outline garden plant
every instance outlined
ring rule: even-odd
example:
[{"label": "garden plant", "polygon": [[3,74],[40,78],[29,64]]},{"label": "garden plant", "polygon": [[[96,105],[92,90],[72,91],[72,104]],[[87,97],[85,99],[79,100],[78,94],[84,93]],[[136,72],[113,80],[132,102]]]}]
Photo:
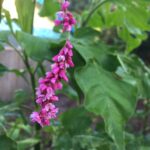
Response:
[{"label": "garden plant", "polygon": [[[15,0],[15,4],[18,18],[11,18],[10,11],[3,8],[3,2],[6,0],[0,0],[0,20],[4,20],[10,30],[5,31],[0,29],[0,52],[4,52],[6,46],[11,47],[20,57],[24,64],[25,69],[11,69],[0,63],[0,76],[5,76],[6,73],[12,73],[19,77],[22,77],[27,83],[30,91],[18,90],[14,93],[14,97],[8,102],[0,101],[0,150],[101,150],[150,150],[150,70],[149,66],[150,62],[150,0],[48,0],[44,0],[40,6],[36,0]],[[59,35],[59,39],[36,36],[33,34],[34,28],[35,5],[40,8],[39,15],[42,17],[48,17],[54,24],[53,32]],[[18,26],[18,30],[14,30],[14,24]],[[45,62],[49,64],[47,68]]]}]

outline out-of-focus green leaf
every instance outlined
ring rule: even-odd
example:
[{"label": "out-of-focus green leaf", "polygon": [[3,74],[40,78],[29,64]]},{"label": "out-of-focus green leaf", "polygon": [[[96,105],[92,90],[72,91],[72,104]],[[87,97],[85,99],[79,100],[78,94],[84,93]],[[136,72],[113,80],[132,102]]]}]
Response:
[{"label": "out-of-focus green leaf", "polygon": [[55,150],[59,150],[63,148],[65,150],[71,150],[72,148],[72,139],[70,138],[72,138],[68,133],[64,132],[60,135],[59,135],[53,139],[53,146]]},{"label": "out-of-focus green leaf", "polygon": [[17,39],[19,43],[20,43],[22,47],[26,52],[29,57],[37,61],[41,61],[45,59],[50,59],[52,56],[49,50],[50,48],[50,44],[49,40],[33,36],[29,34],[21,32],[17,32]]},{"label": "out-of-focus green leaf", "polygon": [[4,50],[4,47],[0,41],[0,52]]},{"label": "out-of-focus green leaf", "polygon": [[22,140],[17,142],[17,147],[18,149],[16,150],[25,150],[30,148],[36,144],[41,140],[33,138],[27,138],[29,139]]},{"label": "out-of-focus green leaf", "polygon": [[56,0],[44,0],[44,4],[43,4],[39,14],[41,14],[39,15],[43,17],[48,16],[54,18],[55,14],[60,8],[58,7],[60,7],[58,1]]},{"label": "out-of-focus green leaf", "polygon": [[[90,124],[91,124],[91,120],[87,113],[87,111],[83,108],[74,108],[72,109],[71,109],[63,113],[60,117],[61,120],[65,130],[69,132],[72,135],[78,134],[82,133],[88,129]],[[79,125],[80,122],[80,127]]]},{"label": "out-of-focus green leaf", "polygon": [[139,46],[142,42],[143,41],[147,38],[147,37],[146,33],[144,33],[137,35],[139,34],[135,35],[133,35],[125,28],[123,28],[119,30],[118,33],[118,34],[121,38],[123,40],[127,43],[126,48],[128,52],[130,52],[135,48]]},{"label": "out-of-focus green leaf", "polygon": [[8,104],[0,104],[0,115],[4,115],[6,113],[11,112],[17,110],[18,110],[18,108],[15,103],[12,103]]},{"label": "out-of-focus green leaf", "polygon": [[100,150],[100,149],[105,150],[110,150],[110,145],[109,141],[106,141],[106,140],[99,137],[88,135],[76,135],[78,136],[74,136],[73,139],[73,148],[74,150],[78,149],[80,150],[84,149],[89,150],[95,150],[99,149]]},{"label": "out-of-focus green leaf", "polygon": [[8,25],[12,33],[13,33],[13,29],[12,22],[9,11],[8,11],[5,9],[3,9],[3,11],[5,15],[7,22]]},{"label": "out-of-focus green leaf", "polygon": [[77,93],[78,92],[74,90],[76,89],[73,89],[70,85],[66,85],[66,83],[63,87],[62,91],[59,92],[62,93],[70,99],[73,100],[78,100],[79,98]]},{"label": "out-of-focus green leaf", "polygon": [[[81,28],[77,29],[74,35],[74,38],[72,39],[73,41],[74,42],[86,45],[86,44],[90,45],[91,44],[95,44],[99,39],[100,41],[100,32],[93,29],[89,27],[84,27],[86,28]],[[75,41],[74,39],[75,37]]]},{"label": "out-of-focus green leaf", "polygon": [[[24,135],[31,135],[32,131],[31,126],[30,126],[26,124],[25,125],[25,121],[24,118],[18,117],[19,118],[14,121],[10,122],[10,124],[8,122],[6,123],[10,125],[9,130],[8,128],[7,131],[7,136],[16,141],[20,140],[21,139],[20,137]],[[21,114],[17,113],[13,115],[17,115],[17,116]],[[9,115],[11,115],[10,113]]]},{"label": "out-of-focus green leaf", "polygon": [[0,0],[0,23],[1,21],[1,17],[2,5],[4,0]]},{"label": "out-of-focus green leaf", "polygon": [[11,69],[8,68],[2,64],[0,64],[0,76],[1,76],[6,72],[10,72],[14,73],[18,76],[22,76],[26,81],[26,79],[24,75],[25,72],[23,70]]},{"label": "out-of-focus green leaf", "polygon": [[19,137],[20,133],[20,129],[16,127],[18,126],[15,124],[16,126],[10,129],[7,133],[7,134],[11,139],[15,140]]},{"label": "out-of-focus green leaf", "polygon": [[134,55],[128,56],[120,55],[119,58],[121,62],[122,60],[122,66],[118,68],[116,72],[124,81],[136,86],[138,90],[138,97],[141,98],[150,98],[150,92],[149,94],[150,86],[150,70],[146,65],[141,59]]},{"label": "out-of-focus green leaf", "polygon": [[88,24],[93,27],[98,27],[102,29],[110,28],[115,27],[121,30],[118,30],[119,36],[123,39],[126,44],[126,48],[127,52],[131,52],[134,48],[138,47],[142,41],[146,38],[145,31],[149,31],[150,27],[149,23],[148,22],[150,17],[149,2],[150,1],[132,0],[124,0],[126,1],[120,0],[106,0],[106,4],[105,2],[101,7],[97,9],[91,17]]},{"label": "out-of-focus green leaf", "polygon": [[141,145],[140,150],[149,150],[150,148],[150,146],[142,146]]},{"label": "out-of-focus green leaf", "polygon": [[8,71],[8,68],[2,64],[0,64],[0,76],[4,74],[4,73]]},{"label": "out-of-focus green leaf", "polygon": [[12,34],[11,33],[10,31],[0,31],[0,42],[6,42],[4,43],[8,42],[8,36]]},{"label": "out-of-focus green leaf", "polygon": [[35,0],[15,0],[16,7],[18,15],[18,22],[22,30],[22,31],[30,33],[32,33],[33,27],[33,20],[34,14]]},{"label": "out-of-focus green leaf", "polygon": [[11,139],[5,135],[0,135],[0,149],[3,150],[17,150],[17,146],[16,142]]},{"label": "out-of-focus green leaf", "polygon": [[18,105],[20,105],[26,102],[27,102],[27,101],[30,97],[26,91],[25,93],[25,91],[20,89],[20,90],[15,91],[15,95],[13,99],[14,99],[15,103]]}]

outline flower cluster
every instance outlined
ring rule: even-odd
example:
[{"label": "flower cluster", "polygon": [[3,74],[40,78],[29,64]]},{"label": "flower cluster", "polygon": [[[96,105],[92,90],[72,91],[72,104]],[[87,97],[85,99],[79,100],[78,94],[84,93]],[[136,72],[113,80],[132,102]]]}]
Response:
[{"label": "flower cluster", "polygon": [[61,11],[57,12],[56,16],[55,25],[57,26],[62,25],[63,27],[63,32],[68,31],[70,32],[72,29],[72,28],[76,23],[76,21],[71,12],[68,11],[68,6],[69,8],[70,4],[68,1],[64,1],[62,4],[61,9]]},{"label": "flower cluster", "polygon": [[[51,71],[47,72],[45,76],[45,77],[39,79],[39,85],[36,89],[36,103],[41,106],[39,107],[41,108],[39,112],[33,112],[30,117],[32,122],[36,122],[42,126],[42,127],[45,126],[50,125],[50,121],[51,119],[55,119],[58,112],[58,108],[55,106],[55,102],[59,100],[58,97],[57,95],[56,97],[56,92],[57,90],[61,90],[63,85],[62,85],[61,81],[63,80],[67,82],[68,82],[68,78],[66,73],[66,69],[74,66],[72,59],[73,53],[72,49],[73,47],[68,38],[64,46],[57,55],[53,57],[53,62],[54,62],[51,66]],[[73,16],[68,10],[68,8],[70,4],[69,2],[65,0],[62,4],[61,7],[61,11],[57,13],[57,19],[55,20],[55,24],[58,25],[62,24],[63,26],[63,32],[68,31],[70,32],[72,27],[76,22],[76,21],[73,17]]]},{"label": "flower cluster", "polygon": [[54,63],[51,66],[51,71],[46,73],[46,76],[43,78],[39,79],[39,86],[36,90],[36,95],[37,97],[35,102],[41,106],[41,108],[40,112],[34,112],[31,114],[31,118],[32,122],[36,122],[40,124],[41,126],[45,126],[50,124],[50,119],[55,119],[57,114],[58,110],[54,104],[54,102],[58,101],[58,97],[55,95],[55,91],[58,90],[62,89],[62,85],[61,81],[63,80],[67,82],[68,82],[68,78],[66,74],[66,69],[70,67],[73,67],[74,65],[72,61],[73,52],[72,51],[72,45],[69,40],[67,40],[65,46],[60,50],[59,54],[53,57],[53,59]]}]

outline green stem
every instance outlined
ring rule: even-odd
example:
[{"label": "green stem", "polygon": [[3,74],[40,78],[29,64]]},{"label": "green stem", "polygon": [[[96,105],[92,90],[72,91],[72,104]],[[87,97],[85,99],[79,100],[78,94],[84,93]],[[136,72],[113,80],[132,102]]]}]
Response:
[{"label": "green stem", "polygon": [[124,71],[127,72],[127,69],[124,63],[120,57],[121,56],[117,55],[117,58],[121,65]]},{"label": "green stem", "polygon": [[33,33],[33,26],[34,20],[34,16],[35,12],[34,14],[35,10],[36,0],[33,0],[34,6],[33,12],[32,15],[32,22],[31,26],[32,24],[31,29],[31,33]]},{"label": "green stem", "polygon": [[143,122],[143,131],[142,132],[144,137],[147,133],[147,125],[149,117],[149,105],[148,107],[149,100],[147,99],[145,100],[146,102],[144,110],[145,114]]},{"label": "green stem", "polygon": [[[40,125],[36,123],[35,126],[36,134],[37,136],[40,135],[40,129],[41,129]],[[41,143],[40,142],[34,145],[34,150],[40,150],[41,148]]]},{"label": "green stem", "polygon": [[[35,82],[35,78],[34,73],[31,68],[29,62],[28,57],[25,52],[24,50],[25,64],[30,76],[32,88],[34,96],[34,101],[36,97],[36,93],[35,89],[36,87]],[[38,137],[41,127],[37,124],[35,124],[36,137],[37,135]],[[40,142],[34,145],[34,150],[40,150],[41,149],[40,144],[41,146]],[[37,109],[37,105],[35,101],[35,105]]]},{"label": "green stem", "polygon": [[42,64],[43,63],[39,63],[39,66],[43,75],[45,76],[46,71],[45,70]]},{"label": "green stem", "polygon": [[107,0],[103,0],[99,2],[89,13],[87,17],[83,22],[81,26],[84,27],[86,26],[90,19],[97,9],[105,3],[107,2]]},{"label": "green stem", "polygon": [[[29,63],[28,57],[26,53],[25,52],[24,50],[24,62],[27,69],[29,73],[31,82],[32,89],[34,96],[34,100],[36,97],[35,93],[36,93],[35,89],[36,87],[35,82],[35,78],[34,73],[33,73]],[[36,102],[35,105],[37,105]]]}]

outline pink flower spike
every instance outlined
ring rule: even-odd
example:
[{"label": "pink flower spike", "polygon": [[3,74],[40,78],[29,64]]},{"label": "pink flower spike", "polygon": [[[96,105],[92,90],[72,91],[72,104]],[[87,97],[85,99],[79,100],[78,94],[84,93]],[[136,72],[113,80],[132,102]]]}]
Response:
[{"label": "pink flower spike", "polygon": [[55,20],[54,22],[55,26],[59,26],[61,23],[61,21],[59,20]]},{"label": "pink flower spike", "polygon": [[52,72],[55,74],[57,74],[59,72],[60,68],[56,66],[52,68]]},{"label": "pink flower spike", "polygon": [[[58,111],[58,109],[55,105],[55,102],[59,100],[58,96],[56,95],[56,91],[62,89],[63,87],[62,80],[68,82],[67,71],[67,69],[74,66],[72,59],[73,53],[72,48],[73,50],[73,47],[69,39],[67,39],[65,44],[64,46],[57,55],[52,58],[52,59],[54,63],[51,64],[51,71],[47,72],[45,76],[45,77],[40,78],[38,83],[39,83],[38,87],[36,89],[36,102],[40,107],[40,111],[38,112],[33,112],[30,116],[30,118],[32,122],[36,122],[42,126],[49,126],[50,124],[50,120],[52,119],[56,119]],[[69,12],[68,8],[70,4],[67,0],[64,0],[64,1],[61,6],[61,11],[59,11],[56,15],[56,19],[54,22],[56,27],[57,26],[62,25],[62,28],[63,32],[70,32],[75,24],[76,24],[76,21],[71,12]]]},{"label": "pink flower spike", "polygon": [[51,99],[53,101],[58,101],[59,100],[57,96],[52,96]]},{"label": "pink flower spike", "polygon": [[30,116],[32,122],[36,122],[40,124],[41,124],[41,120],[38,112],[33,112]]},{"label": "pink flower spike", "polygon": [[61,70],[59,75],[64,81],[68,82],[68,78],[65,71],[63,70]]},{"label": "pink flower spike", "polygon": [[55,62],[59,61],[58,60],[58,55],[55,56],[51,59]]},{"label": "pink flower spike", "polygon": [[62,3],[61,9],[64,11],[66,11],[70,5],[70,2],[66,1]]}]

